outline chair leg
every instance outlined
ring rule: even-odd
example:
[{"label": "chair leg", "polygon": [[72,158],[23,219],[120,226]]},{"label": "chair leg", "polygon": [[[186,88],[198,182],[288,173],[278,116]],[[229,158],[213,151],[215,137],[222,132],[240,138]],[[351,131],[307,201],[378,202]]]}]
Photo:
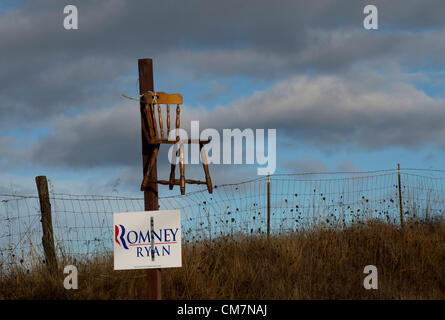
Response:
[{"label": "chair leg", "polygon": [[184,147],[182,143],[180,146],[180,184],[181,194],[184,195],[185,193],[185,174],[184,155]]},{"label": "chair leg", "polygon": [[174,185],[175,181],[175,173],[177,154],[177,144],[176,144],[173,146],[171,164],[171,168],[169,182],[169,189],[172,190],[173,190]]},{"label": "chair leg", "polygon": [[206,153],[204,148],[204,144],[200,144],[200,148],[201,158],[205,175],[207,187],[209,193],[212,194],[212,184],[208,167],[207,158]]},{"label": "chair leg", "polygon": [[141,186],[141,191],[144,191],[147,186],[149,182],[149,178],[150,174],[151,171],[154,166],[158,153],[160,145],[156,145],[150,158],[148,167],[142,183]]}]

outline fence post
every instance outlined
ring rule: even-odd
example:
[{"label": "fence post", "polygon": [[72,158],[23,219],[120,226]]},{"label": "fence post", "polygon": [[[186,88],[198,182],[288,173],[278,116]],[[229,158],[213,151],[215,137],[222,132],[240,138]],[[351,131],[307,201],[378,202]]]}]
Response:
[{"label": "fence post", "polygon": [[270,235],[270,210],[271,206],[270,199],[270,188],[271,180],[270,173],[268,173],[267,180],[267,239],[269,239]]},{"label": "fence post", "polygon": [[403,230],[404,226],[403,209],[402,199],[401,184],[401,183],[400,164],[397,164],[398,174],[398,185],[399,201],[400,219],[401,227]]},{"label": "fence post", "polygon": [[51,210],[51,206],[49,196],[48,185],[46,176],[37,176],[35,179],[39,196],[40,205],[41,213],[41,219],[43,234],[42,241],[44,252],[45,260],[49,273],[54,276],[57,276],[58,265],[57,260],[56,252],[54,242],[54,236],[52,222]]},{"label": "fence post", "polygon": [[[157,164],[155,160],[149,176],[150,181],[144,191],[144,207],[145,211],[154,211],[159,210],[157,176]],[[153,63],[152,59],[147,58],[138,60],[139,86],[140,94],[146,93],[149,91],[154,91],[153,68]],[[141,116],[142,149],[143,167],[143,176],[145,177],[148,167],[150,157],[154,151],[154,147],[146,138],[149,132],[144,132],[149,125],[145,125],[146,120],[144,118],[145,103],[141,102],[140,106]],[[147,270],[147,298],[150,300],[161,300],[161,269],[159,268]]]}]

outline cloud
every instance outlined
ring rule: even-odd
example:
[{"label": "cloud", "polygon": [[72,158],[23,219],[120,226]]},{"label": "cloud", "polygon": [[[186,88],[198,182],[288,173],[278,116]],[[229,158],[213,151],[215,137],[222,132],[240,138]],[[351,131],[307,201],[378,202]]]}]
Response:
[{"label": "cloud", "polygon": [[309,157],[303,159],[293,160],[287,161],[284,166],[285,169],[291,170],[292,173],[314,173],[314,174],[318,173],[341,172],[359,172],[363,171],[356,166],[351,160],[347,159],[343,160],[337,165],[333,167],[326,165],[325,161]]},{"label": "cloud", "polygon": [[21,147],[20,140],[13,136],[0,136],[0,170],[4,171],[14,169],[21,168],[25,167],[30,156],[30,152],[29,147]]},{"label": "cloud", "polygon": [[[193,82],[190,91],[202,88],[210,90],[194,101],[200,108],[185,105],[182,121],[186,128],[191,120],[200,120],[202,128],[278,128],[278,144],[282,138],[326,150],[345,148],[372,150],[397,146],[414,149],[428,145],[443,148],[444,99],[430,97],[412,84],[419,81],[431,88],[441,82],[429,73],[445,67],[445,2],[408,0],[401,2],[374,0],[379,9],[380,30],[376,32],[365,31],[362,27],[364,1],[304,1],[286,0],[277,5],[261,0],[207,2],[203,0],[179,1],[148,1],[130,2],[121,0],[75,1],[79,9],[79,31],[63,30],[63,4],[56,0],[28,1],[26,7],[0,12],[0,126],[5,135],[0,137],[0,164],[4,169],[26,161],[33,165],[79,169],[111,169],[121,178],[120,185],[138,185],[140,170],[140,125],[138,104],[124,101],[118,96],[134,87],[137,76],[136,63],[138,58],[154,57],[155,84],[165,83],[167,78],[180,83]],[[205,107],[211,100],[232,89],[226,84],[238,77],[252,81],[261,80],[273,85],[262,91],[246,93],[244,97],[228,104],[211,109]],[[35,126],[49,128],[49,133],[26,149],[8,130],[16,131]],[[223,181],[230,174],[223,169],[223,174],[214,178]],[[116,181],[114,176],[104,188],[112,188]],[[187,96],[193,96],[193,92],[177,90]],[[159,157],[166,157],[164,148]],[[242,169],[233,176],[240,176]]]},{"label": "cloud", "polygon": [[7,157],[10,151],[10,149],[12,145],[16,140],[12,137],[4,136],[0,136],[0,159],[5,158]]},{"label": "cloud", "polygon": [[[226,106],[220,106],[213,109],[183,107],[181,126],[188,129],[191,120],[200,120],[200,131],[206,128],[224,129],[241,128],[277,128],[279,144],[281,138],[292,139],[300,144],[311,144],[323,150],[335,150],[351,148],[366,150],[375,150],[397,146],[412,149],[417,149],[426,146],[444,147],[445,130],[442,125],[445,120],[445,101],[441,99],[433,99],[409,84],[368,72],[366,79],[358,80],[357,75],[341,76],[324,75],[318,76],[299,76],[280,82],[268,89],[256,92],[249,96],[235,101]],[[139,105],[135,102],[126,101],[114,108],[87,112],[76,117],[70,118],[62,116],[53,122],[53,132],[33,146],[32,155],[33,161],[46,165],[52,165],[89,168],[103,166],[122,166],[137,165],[140,161],[140,134]],[[163,148],[160,156],[166,156],[167,148]]]},{"label": "cloud", "polygon": [[307,159],[297,160],[293,160],[289,161],[285,164],[285,168],[290,170],[294,173],[320,173],[329,172],[329,170],[325,163],[321,160],[308,158]]},{"label": "cloud", "polygon": [[337,165],[337,169],[338,171],[347,172],[361,172],[365,170],[363,170],[356,166],[354,162],[348,159],[346,159]]},{"label": "cloud", "polygon": [[385,67],[388,61],[402,63],[405,68],[422,67],[444,67],[444,3],[410,0],[397,5],[387,1],[374,1],[379,8],[381,28],[378,32],[367,32],[362,27],[364,1],[281,1],[279,6],[271,5],[270,1],[220,1],[212,3],[203,0],[181,1],[148,1],[130,2],[121,0],[75,1],[79,11],[79,30],[69,31],[63,29],[63,5],[59,1],[43,0],[38,2],[30,1],[22,8],[8,10],[0,15],[0,42],[4,50],[0,50],[0,125],[17,127],[38,121],[49,121],[57,114],[67,115],[80,112],[91,106],[98,107],[110,106],[120,88],[131,85],[127,78],[135,73],[136,59],[151,55],[155,60],[155,72],[188,78],[191,74],[197,80],[204,75],[227,78],[238,76],[267,79],[282,79],[293,75],[307,72],[338,73],[360,64],[371,64],[375,67]]},{"label": "cloud", "polygon": [[131,165],[140,159],[134,156],[140,154],[140,143],[141,139],[139,105],[129,102],[112,109],[97,110],[84,113],[74,118],[59,116],[53,121],[53,132],[32,147],[32,160],[38,163],[46,165],[61,165],[71,167],[80,167],[89,168],[103,166]]},{"label": "cloud", "polygon": [[251,96],[235,101],[228,106],[220,106],[211,111],[201,110],[192,110],[190,118],[200,119],[203,126],[215,127],[242,128],[277,128],[279,133],[293,137],[299,141],[314,144],[321,148],[334,148],[350,146],[363,149],[377,149],[394,146],[400,146],[408,148],[417,148],[427,145],[443,146],[444,130],[442,125],[445,115],[445,101],[441,99],[434,99],[409,84],[370,72],[366,73],[367,78],[359,79],[366,74],[336,76],[331,75],[311,76],[299,76],[283,81],[264,91],[255,93]]}]

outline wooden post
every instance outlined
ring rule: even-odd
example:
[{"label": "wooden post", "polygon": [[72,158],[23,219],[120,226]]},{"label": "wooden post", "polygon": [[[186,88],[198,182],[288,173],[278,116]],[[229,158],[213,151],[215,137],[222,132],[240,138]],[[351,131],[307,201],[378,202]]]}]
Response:
[{"label": "wooden post", "polygon": [[401,227],[403,230],[404,226],[403,209],[402,199],[401,182],[400,165],[401,164],[397,164],[398,172],[398,187],[399,201],[400,219]]},{"label": "wooden post", "polygon": [[269,239],[270,235],[270,210],[271,206],[270,199],[270,184],[271,182],[270,173],[268,173],[267,182],[267,239]]},{"label": "wooden post", "polygon": [[56,252],[54,242],[54,236],[52,224],[51,210],[51,206],[49,196],[48,185],[46,176],[37,176],[35,179],[39,196],[40,205],[41,213],[41,220],[43,233],[42,242],[43,246],[46,265],[48,270],[52,276],[57,277],[58,272],[58,266]]},{"label": "wooden post", "polygon": [[[150,172],[149,177],[149,181],[144,191],[144,207],[146,211],[159,210],[158,198],[157,169],[156,158]],[[155,138],[150,133],[146,131],[148,127],[147,121],[147,117],[144,117],[145,111],[145,105],[142,101],[140,106],[141,116],[142,146],[143,170],[143,177],[145,177],[149,164],[149,160],[155,149],[155,145],[149,144],[147,136],[152,139]],[[152,59],[138,59],[139,83],[140,94],[143,94],[149,91],[154,91],[153,70],[153,64]],[[160,300],[162,296],[161,293],[161,268],[157,269],[148,269],[147,272],[148,289],[147,296],[149,300]]]}]

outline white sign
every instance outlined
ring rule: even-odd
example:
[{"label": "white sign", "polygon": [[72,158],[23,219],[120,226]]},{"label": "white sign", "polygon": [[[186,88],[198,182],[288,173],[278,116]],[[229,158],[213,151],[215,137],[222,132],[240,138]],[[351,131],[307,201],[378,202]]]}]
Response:
[{"label": "white sign", "polygon": [[151,211],[118,213],[114,213],[114,270],[153,268],[182,267],[181,244],[181,235],[180,210],[162,210],[160,211]]}]

